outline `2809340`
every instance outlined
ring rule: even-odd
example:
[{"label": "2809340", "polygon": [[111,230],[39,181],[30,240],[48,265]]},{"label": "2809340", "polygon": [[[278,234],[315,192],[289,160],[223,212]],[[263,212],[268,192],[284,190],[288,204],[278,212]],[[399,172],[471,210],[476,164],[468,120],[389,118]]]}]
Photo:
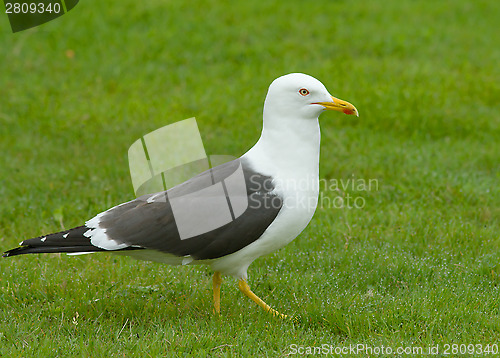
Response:
[{"label": "2809340", "polygon": [[61,13],[61,5],[58,3],[50,3],[46,4],[41,2],[38,3],[32,2],[30,3],[5,3],[6,7],[6,14],[17,14],[24,13],[22,14],[32,13],[30,14],[38,13],[42,14],[43,13]]},{"label": "2809340", "polygon": [[443,354],[446,355],[454,355],[452,356],[469,354],[480,355],[497,355],[499,352],[499,347],[496,343],[494,344],[484,344],[486,345],[480,344],[444,344],[444,349]]}]

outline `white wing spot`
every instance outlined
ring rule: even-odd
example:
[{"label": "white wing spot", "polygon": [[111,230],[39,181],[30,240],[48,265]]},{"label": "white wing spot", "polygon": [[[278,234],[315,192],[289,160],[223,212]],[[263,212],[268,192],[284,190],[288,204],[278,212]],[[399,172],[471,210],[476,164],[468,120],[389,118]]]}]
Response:
[{"label": "white wing spot", "polygon": [[92,254],[96,252],[74,252],[72,253],[67,253],[68,256],[76,256],[81,255]]},{"label": "white wing spot", "polygon": [[[146,200],[147,203],[152,203],[156,201],[164,195],[164,193],[162,192],[160,193],[158,193],[153,195]],[[164,199],[163,201],[165,201]]]},{"label": "white wing spot", "polygon": [[88,238],[92,236],[93,230],[94,229],[91,229],[87,230],[84,234],[83,232],[83,236],[87,237]]},{"label": "white wing spot", "polygon": [[69,234],[70,233],[67,233],[63,235],[63,238],[67,238]]},{"label": "white wing spot", "polygon": [[42,237],[44,238],[41,238],[41,242],[45,242],[47,238],[46,237]]}]

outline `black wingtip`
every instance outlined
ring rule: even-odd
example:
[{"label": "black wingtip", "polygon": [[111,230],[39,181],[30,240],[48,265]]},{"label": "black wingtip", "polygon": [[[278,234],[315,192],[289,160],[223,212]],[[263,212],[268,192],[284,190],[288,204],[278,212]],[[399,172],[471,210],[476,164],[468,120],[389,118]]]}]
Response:
[{"label": "black wingtip", "polygon": [[21,254],[24,249],[25,251],[26,247],[22,246],[19,246],[21,247],[14,248],[3,253],[2,256],[3,257],[5,258]]}]

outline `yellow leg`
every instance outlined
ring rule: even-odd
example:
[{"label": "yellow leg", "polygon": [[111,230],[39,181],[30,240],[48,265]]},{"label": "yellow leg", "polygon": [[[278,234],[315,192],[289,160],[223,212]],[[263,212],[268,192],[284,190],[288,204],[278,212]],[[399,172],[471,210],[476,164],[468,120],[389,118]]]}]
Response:
[{"label": "yellow leg", "polygon": [[262,308],[268,312],[283,319],[287,318],[287,315],[282,314],[272,308],[268,305],[261,299],[252,292],[249,286],[246,281],[247,280],[241,279],[239,281],[239,289],[248,297],[256,303]]},{"label": "yellow leg", "polygon": [[222,281],[221,274],[220,272],[216,271],[213,276],[213,287],[214,307],[214,313],[220,314],[220,290]]}]

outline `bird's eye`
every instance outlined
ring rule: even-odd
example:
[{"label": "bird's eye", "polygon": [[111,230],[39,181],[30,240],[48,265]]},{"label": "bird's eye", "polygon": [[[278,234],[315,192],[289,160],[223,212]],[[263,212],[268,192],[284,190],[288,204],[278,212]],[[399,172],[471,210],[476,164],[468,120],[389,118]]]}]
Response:
[{"label": "bird's eye", "polygon": [[299,90],[299,92],[302,96],[306,96],[310,94],[308,93],[310,93],[307,89],[303,88]]}]

